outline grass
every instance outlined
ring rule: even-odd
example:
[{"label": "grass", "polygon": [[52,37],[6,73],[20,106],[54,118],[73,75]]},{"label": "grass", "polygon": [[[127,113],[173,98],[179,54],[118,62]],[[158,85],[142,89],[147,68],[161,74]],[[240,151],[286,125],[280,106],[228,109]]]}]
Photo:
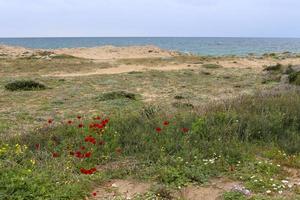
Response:
[{"label": "grass", "polygon": [[[88,127],[105,119],[109,116],[102,116],[100,121],[95,117],[93,121],[87,118],[71,119],[73,124],[60,125],[56,120],[46,123],[44,128],[32,133],[7,141],[1,145],[1,183],[0,194],[12,197],[21,197],[62,198],[61,194],[67,199],[79,199],[89,194],[88,186],[93,181],[104,181],[107,175],[100,172],[90,176],[80,174],[80,168],[89,169],[103,163],[128,157],[134,158],[139,163],[138,167],[122,173],[128,173],[138,178],[154,180],[162,184],[173,186],[183,186],[189,183],[204,183],[212,177],[225,176],[244,181],[248,189],[259,194],[264,194],[267,189],[272,189],[272,184],[280,182],[286,174],[282,168],[272,164],[268,161],[259,163],[256,156],[263,157],[263,153],[271,148],[280,150],[288,155],[298,155],[300,151],[299,145],[300,139],[299,131],[300,111],[300,94],[290,93],[285,95],[271,96],[243,97],[232,103],[228,103],[211,108],[205,114],[200,116],[196,113],[183,112],[175,113],[170,119],[165,112],[154,113],[150,119],[138,111],[124,112],[111,115],[106,126],[94,129]],[[69,154],[76,151],[84,152],[88,151],[92,152],[92,158],[79,159]],[[88,135],[97,140],[97,145],[84,141]],[[234,198],[237,194],[226,194],[225,199]],[[228,171],[229,167],[234,167],[235,171]],[[285,160],[277,160],[279,165]],[[253,176],[262,181],[254,181]],[[54,152],[58,154],[57,158],[53,157]],[[80,150],[82,145],[87,150]],[[38,143],[40,149],[35,149]],[[84,184],[88,187],[80,187]],[[271,177],[275,182],[270,181]],[[168,124],[163,123],[167,120]],[[158,126],[161,130],[157,130]]]},{"label": "grass", "polygon": [[[284,167],[300,169],[299,127],[300,117],[300,95],[296,92],[289,92],[270,95],[256,93],[260,90],[272,89],[277,84],[261,85],[262,74],[254,70],[243,68],[209,68],[209,75],[202,72],[203,68],[174,71],[149,71],[134,73],[72,77],[49,77],[44,74],[81,72],[124,64],[124,60],[106,63],[99,63],[77,58],[66,58],[47,60],[35,59],[31,60],[21,59],[10,60],[5,58],[0,63],[0,85],[4,86],[13,78],[17,80],[33,79],[46,85],[52,90],[10,92],[0,87],[0,101],[1,105],[0,126],[0,199],[83,199],[91,194],[92,188],[111,179],[130,178],[156,183],[155,187],[145,195],[141,195],[136,199],[156,198],[160,197],[171,198],[173,191],[190,184],[201,185],[216,177],[224,177],[240,182],[253,193],[252,200],[285,198],[277,193],[279,189],[298,199],[296,187],[291,189],[281,182],[290,176]],[[193,57],[182,56],[171,59],[135,59],[125,60],[130,64],[154,65],[183,64],[198,65],[208,61],[214,61],[215,58]],[[117,163],[128,159],[131,164],[101,171],[101,166],[112,163]],[[244,195],[234,192],[226,192],[223,199],[244,199]],[[91,169],[95,167],[99,170],[90,175],[83,174],[80,169]],[[79,152],[83,155],[91,151],[91,157],[80,158],[69,154]],[[106,119],[110,119],[104,128],[100,124]],[[89,128],[93,124],[97,128]],[[266,194],[269,189],[272,194]]]}]

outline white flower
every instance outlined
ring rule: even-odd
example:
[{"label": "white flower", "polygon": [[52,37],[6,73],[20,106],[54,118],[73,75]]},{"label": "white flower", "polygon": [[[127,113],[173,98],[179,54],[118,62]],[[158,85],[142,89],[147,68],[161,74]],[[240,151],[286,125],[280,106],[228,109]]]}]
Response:
[{"label": "white flower", "polygon": [[267,190],[266,193],[269,194],[271,193],[271,190]]},{"label": "white flower", "polygon": [[277,192],[280,194],[282,194],[284,192],[280,190],[280,191]]},{"label": "white flower", "polygon": [[284,184],[286,184],[290,182],[286,180],[285,180],[280,181]]}]

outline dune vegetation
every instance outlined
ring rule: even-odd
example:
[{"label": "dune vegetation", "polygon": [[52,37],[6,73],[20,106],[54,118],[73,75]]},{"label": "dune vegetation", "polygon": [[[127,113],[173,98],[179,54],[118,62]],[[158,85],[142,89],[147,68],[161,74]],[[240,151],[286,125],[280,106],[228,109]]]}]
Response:
[{"label": "dune vegetation", "polygon": [[[209,190],[212,199],[237,200],[300,199],[300,95],[298,87],[299,72],[284,64],[258,68],[225,67],[221,64],[211,64],[218,59],[229,59],[232,64],[236,65],[234,58],[177,57],[177,65],[191,65],[187,68],[165,71],[151,68],[152,64],[167,67],[174,64],[174,59],[165,60],[153,59],[125,59],[107,63],[66,56],[48,60],[41,59],[7,58],[0,60],[1,109],[0,124],[0,199],[165,199],[198,199]],[[73,73],[72,68],[78,72],[85,72],[90,69],[121,68],[124,63],[130,66],[145,64],[151,70],[133,71],[124,73],[65,76],[60,75]],[[141,191],[129,195],[130,191],[122,191],[119,180],[128,181]],[[287,83],[281,80],[287,75]]]}]

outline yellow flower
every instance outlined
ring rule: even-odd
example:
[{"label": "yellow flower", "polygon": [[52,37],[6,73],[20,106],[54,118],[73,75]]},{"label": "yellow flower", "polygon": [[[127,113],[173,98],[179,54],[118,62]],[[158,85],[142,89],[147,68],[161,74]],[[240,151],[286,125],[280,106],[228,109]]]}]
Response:
[{"label": "yellow flower", "polygon": [[30,161],[34,166],[36,162],[34,159],[31,159]]}]

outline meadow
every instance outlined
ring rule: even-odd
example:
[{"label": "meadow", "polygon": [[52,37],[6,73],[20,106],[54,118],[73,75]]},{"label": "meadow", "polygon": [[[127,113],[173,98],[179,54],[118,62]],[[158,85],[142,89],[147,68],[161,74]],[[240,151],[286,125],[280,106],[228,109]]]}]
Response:
[{"label": "meadow", "polygon": [[[294,62],[275,54],[249,60],[270,60],[281,65],[262,66],[258,68],[237,66],[245,58],[233,57],[222,58],[181,55],[166,59],[158,58],[121,59],[110,61],[98,61],[62,55],[47,59],[33,57],[17,58],[0,57],[0,199],[142,199],[182,199],[267,200],[300,199],[300,113],[299,72],[293,68]],[[134,69],[124,73],[96,73],[109,69],[118,69],[123,67]],[[173,70],[163,70],[169,66],[178,66]],[[287,82],[282,82],[283,77],[287,77]]]}]

